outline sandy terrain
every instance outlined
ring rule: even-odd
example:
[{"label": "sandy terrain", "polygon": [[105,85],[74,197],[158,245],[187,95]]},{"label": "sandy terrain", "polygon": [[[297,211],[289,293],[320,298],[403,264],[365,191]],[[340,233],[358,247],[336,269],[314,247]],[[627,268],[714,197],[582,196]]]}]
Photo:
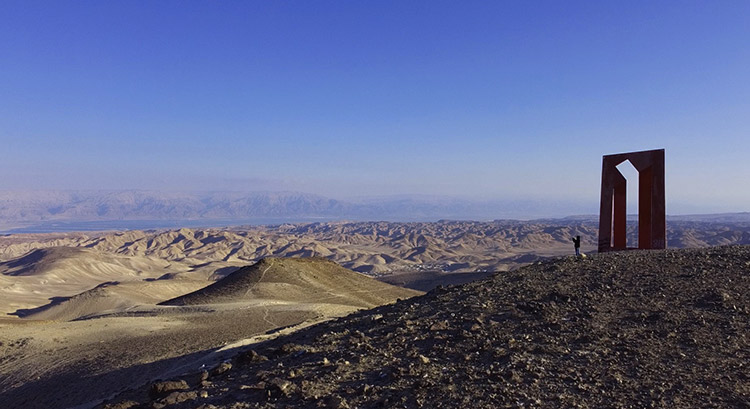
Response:
[{"label": "sandy terrain", "polygon": [[[571,220],[527,223],[514,221],[479,222],[395,223],[378,222],[336,223],[317,223],[268,227],[246,227],[229,230],[204,230],[184,229],[168,231],[133,231],[110,233],[29,234],[0,236],[0,313],[26,316],[106,283],[119,283],[104,289],[110,296],[105,301],[118,308],[156,298],[168,298],[193,291],[264,257],[325,257],[347,268],[373,275],[392,283],[417,283],[419,289],[428,289],[444,279],[449,283],[465,282],[470,277],[451,274],[504,271],[538,260],[572,253],[571,236],[582,235],[583,252],[590,253],[595,249],[597,227],[590,221]],[[703,247],[711,245],[750,244],[750,225],[741,223],[669,222],[668,231],[669,246],[688,247]],[[142,285],[150,280],[171,282],[167,284]],[[81,315],[92,311],[81,310]]]},{"label": "sandy terrain", "polygon": [[[126,256],[114,253],[103,252],[84,247],[48,247],[33,250],[19,257],[0,263],[0,313],[28,317],[74,296],[80,301],[87,291],[97,291],[111,295],[106,300],[114,308],[168,298],[186,293],[210,284],[209,278],[214,273],[236,269],[249,263],[236,262],[232,263],[220,261],[206,265],[166,260],[148,256]],[[95,309],[106,308],[103,303]],[[104,297],[99,297],[100,301],[105,301]],[[39,319],[49,319],[41,315]]]},{"label": "sandy terrain", "polygon": [[[130,231],[113,233],[21,234],[0,236],[0,262],[27,255],[32,249],[63,246],[82,248],[102,253],[131,257],[145,257],[153,260],[168,261],[176,272],[206,269],[213,271],[222,267],[245,265],[265,257],[326,257],[349,269],[377,275],[397,272],[435,270],[450,272],[505,271],[546,256],[558,256],[572,253],[571,236],[582,236],[582,250],[587,253],[595,251],[598,232],[597,221],[572,219],[531,222],[507,221],[482,222],[448,221],[429,223],[347,222],[292,224],[276,226],[252,226],[227,229],[185,229],[166,231]],[[667,234],[669,247],[688,248],[750,243],[750,223],[669,221]],[[636,234],[634,224],[629,231],[629,243],[635,245]]]},{"label": "sandy terrain", "polygon": [[[124,388],[131,388],[161,377],[214,364],[222,359],[223,353],[220,349],[271,331],[288,332],[297,327],[420,294],[416,291],[395,287],[345,269],[327,260],[294,260],[266,259],[253,266],[239,270],[220,281],[183,280],[172,277],[108,283],[42,307],[24,311],[23,318],[6,318],[0,322],[0,398],[7,407],[35,408],[89,406]],[[45,275],[44,269],[23,270]]]},{"label": "sandy terrain", "polygon": [[561,225],[525,224],[517,222],[378,223],[319,223],[270,227],[239,228],[234,230],[201,230],[185,229],[157,232],[132,231],[113,233],[8,235],[0,237],[0,314],[31,319],[69,320],[104,310],[125,308],[175,297],[198,289],[264,257],[325,257],[351,269],[384,278],[388,282],[406,284],[416,282],[417,288],[428,289],[442,281],[446,283],[466,282],[471,276],[461,276],[453,273],[504,271],[544,257],[571,253],[570,235],[581,234],[584,238],[584,251],[592,251],[594,229],[584,225]]},{"label": "sandy terrain", "polygon": [[145,257],[169,262],[185,270],[206,263],[242,263],[253,262],[265,257],[326,257],[350,269],[371,274],[386,274],[399,271],[437,270],[471,272],[479,270],[492,271],[504,271],[527,263],[533,256],[570,254],[572,250],[571,236],[583,236],[583,251],[592,251],[596,243],[596,226],[581,224],[559,225],[513,222],[458,222],[412,223],[360,222],[356,223],[319,223],[265,227],[251,227],[228,230],[209,229],[205,230],[184,229],[158,232],[131,231],[90,236],[81,235],[66,238],[52,235],[45,239],[43,235],[13,235],[0,238],[0,260],[10,260],[24,255],[36,248],[65,246],[83,248],[102,253],[133,257]]}]

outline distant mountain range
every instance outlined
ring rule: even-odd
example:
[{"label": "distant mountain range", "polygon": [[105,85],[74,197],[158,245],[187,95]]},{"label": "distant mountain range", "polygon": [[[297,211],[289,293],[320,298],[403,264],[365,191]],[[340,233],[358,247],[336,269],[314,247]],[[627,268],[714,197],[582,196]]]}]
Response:
[{"label": "distant mountain range", "polygon": [[[0,191],[0,231],[25,232],[42,232],[84,230],[110,230],[237,225],[242,224],[280,224],[288,222],[305,222],[342,220],[365,221],[436,221],[440,219],[466,220],[537,219],[544,217],[561,217],[573,214],[587,213],[585,205],[561,201],[505,200],[482,201],[436,196],[402,196],[380,197],[343,201],[312,194],[296,192],[170,192],[129,190],[122,191]],[[714,215],[670,216],[670,220],[681,221],[731,222],[750,222],[750,212]],[[569,216],[570,221],[596,221],[597,215]]]},{"label": "distant mountain range", "polygon": [[0,218],[5,221],[72,220],[133,219],[168,219],[270,217],[281,217],[294,215],[311,216],[330,216],[351,212],[351,205],[319,196],[301,193],[287,192],[257,192],[248,194],[230,193],[184,193],[145,191],[34,191],[30,192],[0,192]]},{"label": "distant mountain range", "polygon": [[[0,192],[0,231],[35,226],[38,231],[53,231],[59,226],[88,230],[99,228],[134,228],[179,227],[181,223],[190,226],[197,226],[204,222],[224,223],[273,224],[285,222],[347,220],[427,221],[442,219],[466,219],[485,220],[517,218],[528,219],[550,214],[561,215],[574,213],[581,208],[568,203],[523,201],[474,201],[462,199],[431,196],[400,196],[362,199],[355,201],[343,201],[312,194],[296,192],[164,192],[131,190],[127,191],[50,191]],[[136,221],[141,223],[122,224],[102,223]],[[144,223],[148,221],[161,223]]]}]

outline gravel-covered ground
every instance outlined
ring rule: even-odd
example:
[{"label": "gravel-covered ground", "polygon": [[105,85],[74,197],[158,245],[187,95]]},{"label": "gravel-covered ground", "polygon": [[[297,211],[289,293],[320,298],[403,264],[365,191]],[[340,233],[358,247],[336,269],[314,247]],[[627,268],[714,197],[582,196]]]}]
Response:
[{"label": "gravel-covered ground", "polygon": [[597,255],[581,260],[569,258],[536,264],[461,286],[437,289],[425,295],[331,321],[253,347],[216,368],[127,393],[109,403],[107,407],[230,408],[501,408],[505,407],[660,408],[750,408],[750,245],[690,250],[635,251]]}]

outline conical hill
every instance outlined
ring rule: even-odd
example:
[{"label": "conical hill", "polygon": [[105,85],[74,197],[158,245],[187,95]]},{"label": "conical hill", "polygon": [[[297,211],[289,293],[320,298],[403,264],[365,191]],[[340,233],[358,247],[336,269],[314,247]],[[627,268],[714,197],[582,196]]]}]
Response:
[{"label": "conical hill", "polygon": [[252,265],[240,269],[219,281],[207,287],[162,303],[164,305],[187,305],[241,302],[256,299],[296,302],[342,304],[368,308],[378,305],[421,294],[420,292],[395,286],[381,282],[365,275],[349,270],[327,259],[315,257],[311,258],[265,258]]}]

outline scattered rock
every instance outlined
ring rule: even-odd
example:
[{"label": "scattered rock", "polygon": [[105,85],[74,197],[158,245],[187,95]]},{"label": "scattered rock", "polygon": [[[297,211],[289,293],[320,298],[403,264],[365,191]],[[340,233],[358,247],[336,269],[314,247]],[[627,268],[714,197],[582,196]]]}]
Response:
[{"label": "scattered rock", "polygon": [[189,389],[189,386],[186,381],[182,380],[171,380],[169,381],[163,381],[157,382],[152,384],[149,391],[149,395],[153,399],[161,398],[171,393],[171,392],[185,390]]},{"label": "scattered rock", "polygon": [[238,362],[243,364],[254,363],[258,363],[268,361],[268,359],[266,356],[258,354],[255,350],[251,350],[247,352],[242,354],[238,358]]},{"label": "scattered rock", "polygon": [[441,331],[446,330],[450,327],[447,321],[438,321],[430,326],[430,331]]},{"label": "scattered rock", "polygon": [[327,398],[325,405],[327,408],[334,409],[349,409],[349,406],[347,402],[343,397],[336,395],[332,395]]},{"label": "scattered rock", "polygon": [[198,392],[194,391],[177,391],[171,393],[161,400],[159,402],[167,405],[171,405],[187,401],[196,399],[198,396]]},{"label": "scattered rock", "polygon": [[222,362],[211,370],[211,375],[214,376],[222,374],[228,371],[232,368],[232,366],[231,362]]},{"label": "scattered rock", "polygon": [[268,393],[268,397],[277,398],[283,396],[285,397],[288,396],[297,389],[295,385],[291,382],[287,380],[280,378],[275,378],[266,383],[265,388]]}]

